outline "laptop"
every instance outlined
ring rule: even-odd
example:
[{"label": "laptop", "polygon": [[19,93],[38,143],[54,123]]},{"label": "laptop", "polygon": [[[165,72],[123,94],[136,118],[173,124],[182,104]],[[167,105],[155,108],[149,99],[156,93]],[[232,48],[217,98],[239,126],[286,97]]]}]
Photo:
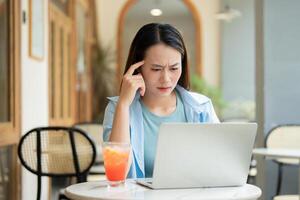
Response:
[{"label": "laptop", "polygon": [[246,183],[257,129],[257,123],[222,123],[214,124],[204,123],[200,124],[190,123],[164,123],[160,126],[158,138],[155,161],[154,160],[153,178],[137,179],[136,182],[153,189],[171,189],[184,188],[242,186]]}]

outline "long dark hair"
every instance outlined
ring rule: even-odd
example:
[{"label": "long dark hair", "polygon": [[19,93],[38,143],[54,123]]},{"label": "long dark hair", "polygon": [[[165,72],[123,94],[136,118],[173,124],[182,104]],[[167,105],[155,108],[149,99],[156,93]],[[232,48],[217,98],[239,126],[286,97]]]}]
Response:
[{"label": "long dark hair", "polygon": [[185,45],[182,37],[180,33],[177,29],[172,26],[168,24],[151,23],[145,25],[139,29],[132,42],[126,64],[124,74],[127,72],[131,65],[144,59],[145,53],[148,48],[158,43],[162,43],[175,49],[181,54],[182,68],[182,73],[180,78],[178,82],[179,85],[188,90],[189,88],[189,70],[187,60],[187,53]]}]

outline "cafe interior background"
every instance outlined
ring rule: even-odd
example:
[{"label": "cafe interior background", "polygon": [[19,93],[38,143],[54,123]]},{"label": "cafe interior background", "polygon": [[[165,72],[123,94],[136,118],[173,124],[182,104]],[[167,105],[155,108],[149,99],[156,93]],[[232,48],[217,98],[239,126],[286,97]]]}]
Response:
[{"label": "cafe interior background", "polygon": [[[113,0],[0,0],[0,155],[0,200],[17,199],[28,200],[36,197],[36,177],[21,166],[17,154],[17,146],[21,136],[33,127],[58,125],[69,126],[79,122],[92,122],[102,123],[104,109],[107,102],[106,96],[117,95],[120,80],[131,40],[138,29],[144,24],[151,22],[170,23],[179,29],[185,40],[189,56],[192,90],[205,94],[211,98],[221,121],[234,121],[257,122],[258,128],[255,147],[263,147],[266,135],[272,128],[282,124],[300,124],[300,91],[298,87],[300,78],[300,11],[300,1],[294,0]],[[275,194],[277,175],[277,166],[274,162],[256,158],[258,172],[254,183],[264,191],[261,199],[270,199]],[[294,194],[298,193],[298,167],[284,167],[281,193]],[[42,199],[56,199],[57,188],[63,181],[43,178]]]}]

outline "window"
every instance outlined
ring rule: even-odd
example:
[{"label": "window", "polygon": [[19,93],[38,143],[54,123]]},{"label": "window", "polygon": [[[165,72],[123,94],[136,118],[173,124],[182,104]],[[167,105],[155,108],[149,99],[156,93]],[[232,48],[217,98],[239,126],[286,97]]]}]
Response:
[{"label": "window", "polygon": [[49,4],[49,70],[49,97],[50,125],[70,125],[78,121],[87,121],[91,120],[92,113],[91,86],[91,75],[90,71],[91,65],[90,58],[91,40],[92,36],[90,36],[91,28],[89,10],[93,7],[89,7],[90,1],[83,0],[71,1],[51,0]]},{"label": "window", "polygon": [[90,121],[92,113],[91,110],[92,101],[91,98],[91,78],[90,71],[91,67],[90,58],[90,52],[91,44],[89,39],[91,38],[90,34],[91,32],[89,24],[90,17],[88,14],[88,9],[89,9],[87,1],[80,0],[82,1],[77,1],[76,6],[76,31],[77,49],[76,54],[77,84],[78,85],[77,92],[77,97],[76,116],[78,121]]},{"label": "window", "polygon": [[18,5],[18,1],[0,0],[0,22],[1,26],[0,33],[0,98],[0,146],[12,144],[16,144],[18,140],[19,136],[19,117],[20,113],[19,102],[19,68],[20,56],[19,51],[15,51],[14,49],[20,49],[19,46],[20,41],[19,38],[19,32],[18,30],[20,26],[19,21],[18,15],[19,11]]},{"label": "window", "polygon": [[74,71],[72,68],[72,50],[74,46],[71,41],[72,41],[72,22],[70,17],[58,7],[54,4],[49,4],[50,8],[49,37],[49,70],[50,68],[49,77],[49,87],[50,95],[49,93],[50,109],[50,124],[55,125],[69,125],[74,123],[74,115],[72,112],[72,107],[74,104],[74,91],[75,83],[73,79],[74,75]]},{"label": "window", "polygon": [[0,23],[3,28],[0,29],[0,96],[2,97],[0,100],[0,123],[7,122],[11,121],[10,120],[10,116],[9,101],[10,96],[9,91],[9,68],[8,63],[9,65],[8,58],[9,54],[8,50],[9,42],[6,38],[8,37],[8,27],[9,29],[8,23],[9,25],[8,18],[8,5],[6,1],[2,1],[0,5]]}]

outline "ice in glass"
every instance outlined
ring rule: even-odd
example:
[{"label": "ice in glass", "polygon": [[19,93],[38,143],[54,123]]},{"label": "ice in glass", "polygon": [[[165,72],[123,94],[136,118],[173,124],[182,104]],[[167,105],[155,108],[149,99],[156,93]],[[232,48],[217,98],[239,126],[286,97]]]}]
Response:
[{"label": "ice in glass", "polygon": [[125,182],[126,176],[127,175],[129,158],[131,150],[130,144],[126,143],[125,143],[104,142],[102,148],[103,152],[103,156],[105,171],[107,179],[109,182],[110,186],[116,186],[121,184]]}]

